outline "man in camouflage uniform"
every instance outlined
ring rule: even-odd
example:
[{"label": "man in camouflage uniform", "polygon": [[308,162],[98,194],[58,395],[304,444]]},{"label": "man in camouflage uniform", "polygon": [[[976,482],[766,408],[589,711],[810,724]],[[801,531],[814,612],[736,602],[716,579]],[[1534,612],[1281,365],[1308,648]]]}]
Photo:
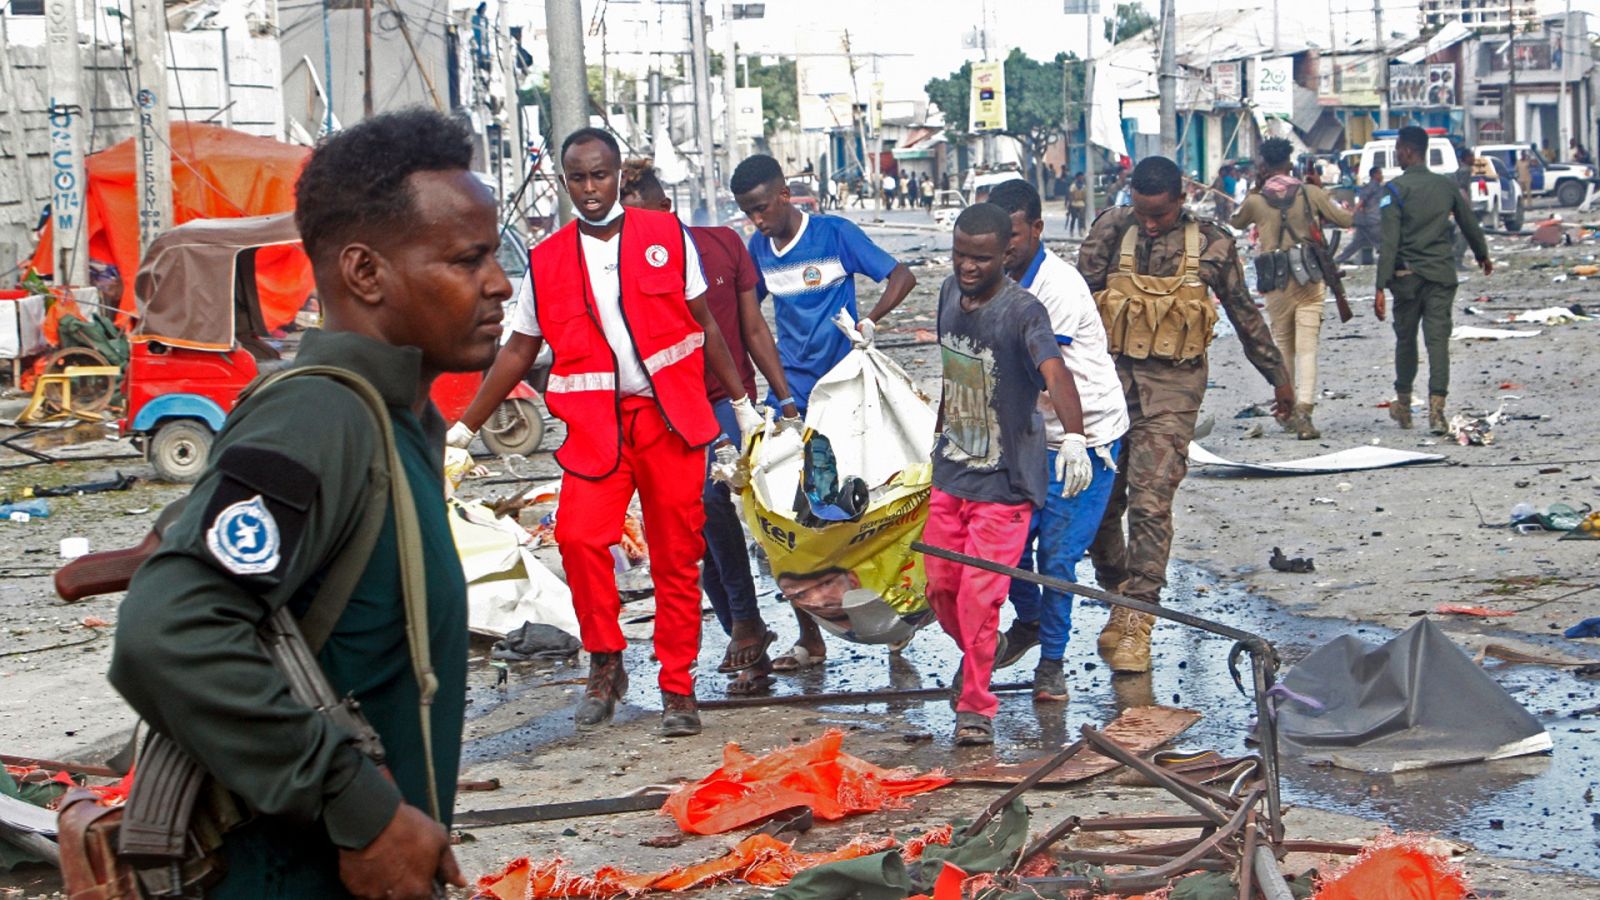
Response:
[{"label": "man in camouflage uniform", "polygon": [[[1106,589],[1155,604],[1160,601],[1173,534],[1172,505],[1175,492],[1187,471],[1187,454],[1209,374],[1205,348],[1210,333],[1182,341],[1186,351],[1159,353],[1161,333],[1134,335],[1137,323],[1107,321],[1108,339],[1125,392],[1131,423],[1124,440],[1110,502],[1091,551],[1099,583]],[[1290,373],[1247,289],[1232,234],[1218,223],[1197,219],[1184,210],[1181,173],[1171,160],[1153,156],[1140,162],[1131,177],[1132,206],[1113,207],[1097,218],[1081,248],[1078,268],[1096,295],[1104,317],[1109,313],[1107,282],[1125,286],[1128,280],[1117,278],[1126,237],[1132,228],[1133,271],[1145,276],[1173,276],[1185,273],[1190,252],[1195,250],[1200,286],[1188,283],[1186,296],[1197,322],[1179,325],[1178,332],[1193,335],[1196,328],[1215,324],[1204,290],[1215,293],[1244,346],[1247,357],[1274,388],[1274,413],[1281,421],[1291,414],[1295,399]],[[1149,672],[1152,616],[1116,606],[1098,642],[1113,672]],[[1189,245],[1193,230],[1199,233],[1194,248]],[[1128,518],[1126,539],[1121,519]]]}]

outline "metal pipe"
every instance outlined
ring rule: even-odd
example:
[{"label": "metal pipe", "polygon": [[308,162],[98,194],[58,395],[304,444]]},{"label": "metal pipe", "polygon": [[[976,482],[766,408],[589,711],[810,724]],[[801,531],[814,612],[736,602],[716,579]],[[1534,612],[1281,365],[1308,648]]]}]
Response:
[{"label": "metal pipe", "polygon": [[984,813],[977,818],[964,832],[964,836],[970,838],[981,832],[985,825],[1014,799],[1034,787],[1084,748],[1086,742],[1081,738],[1063,749],[1026,777],[991,803]]},{"label": "metal pipe", "polygon": [[[700,701],[699,706],[703,709],[749,708],[784,705],[823,704],[853,704],[935,699],[949,697],[949,688],[918,688],[914,689],[824,693],[746,697],[730,697],[725,699]],[[990,691],[995,693],[1032,691],[1032,683],[1017,682],[989,686]]]}]

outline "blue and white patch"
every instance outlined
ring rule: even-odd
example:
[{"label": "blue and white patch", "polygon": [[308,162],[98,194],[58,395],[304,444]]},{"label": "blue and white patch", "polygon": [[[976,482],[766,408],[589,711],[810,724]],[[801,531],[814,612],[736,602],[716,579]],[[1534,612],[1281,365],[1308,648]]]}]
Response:
[{"label": "blue and white patch", "polygon": [[1381,199],[1379,205],[1380,208],[1388,207],[1391,203],[1392,198],[1390,194],[1385,194]]},{"label": "blue and white patch", "polygon": [[273,572],[280,563],[281,540],[278,525],[260,494],[227,506],[217,514],[206,533],[207,548],[224,569],[236,575],[261,575]]}]

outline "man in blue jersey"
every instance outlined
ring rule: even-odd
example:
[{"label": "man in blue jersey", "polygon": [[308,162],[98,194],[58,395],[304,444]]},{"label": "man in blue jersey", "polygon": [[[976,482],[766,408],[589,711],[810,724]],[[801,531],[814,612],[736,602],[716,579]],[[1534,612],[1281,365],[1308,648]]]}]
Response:
[{"label": "man in blue jersey", "polygon": [[[775,158],[759,154],[743,160],[734,171],[730,187],[740,207],[758,231],[749,241],[749,250],[760,274],[756,296],[773,298],[779,355],[793,400],[803,414],[815,383],[851,351],[851,342],[831,321],[842,308],[858,321],[858,330],[871,341],[876,323],[903,301],[917,282],[911,271],[872,242],[853,221],[837,216],[812,216],[791,205],[789,187]],[[794,647],[773,661],[775,672],[792,672],[820,663],[827,653],[819,627],[809,617],[796,610],[801,634]],[[886,285],[881,297],[865,317],[858,313],[854,276],[859,274]],[[775,406],[790,398],[772,396],[769,401]]]}]

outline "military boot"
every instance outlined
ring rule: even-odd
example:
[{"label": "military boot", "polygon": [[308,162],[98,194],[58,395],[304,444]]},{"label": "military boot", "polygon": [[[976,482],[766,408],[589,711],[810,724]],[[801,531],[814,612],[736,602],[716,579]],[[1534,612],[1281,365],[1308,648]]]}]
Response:
[{"label": "military boot", "polygon": [[597,652],[591,654],[591,666],[584,695],[574,713],[574,721],[580,730],[592,729],[609,722],[614,714],[616,703],[626,691],[628,682],[627,674],[623,666],[623,656],[621,652],[611,653]]},{"label": "military boot", "polygon": [[1429,398],[1429,427],[1432,434],[1437,435],[1444,435],[1448,433],[1449,429],[1446,417],[1446,395],[1432,394]]},{"label": "military boot", "polygon": [[697,701],[693,694],[679,694],[662,691],[663,711],[660,732],[663,737],[686,737],[700,734],[702,730]]},{"label": "military boot", "polygon": [[1120,640],[1113,650],[1105,655],[1106,661],[1114,673],[1147,673],[1151,667],[1151,631],[1155,619],[1153,615],[1128,610]]},{"label": "military boot", "polygon": [[1109,654],[1115,650],[1121,641],[1123,632],[1127,629],[1127,619],[1135,613],[1123,606],[1113,606],[1108,620],[1097,639],[1097,649],[1102,656]]},{"label": "military boot", "polygon": [[1296,436],[1300,440],[1312,440],[1319,439],[1321,435],[1312,422],[1312,414],[1315,404],[1307,403],[1296,403],[1291,419],[1294,423]]},{"label": "military boot", "polygon": [[1409,429],[1413,427],[1411,407],[1412,399],[1411,391],[1397,392],[1396,398],[1391,404],[1389,410],[1390,418],[1396,422],[1401,429]]}]

